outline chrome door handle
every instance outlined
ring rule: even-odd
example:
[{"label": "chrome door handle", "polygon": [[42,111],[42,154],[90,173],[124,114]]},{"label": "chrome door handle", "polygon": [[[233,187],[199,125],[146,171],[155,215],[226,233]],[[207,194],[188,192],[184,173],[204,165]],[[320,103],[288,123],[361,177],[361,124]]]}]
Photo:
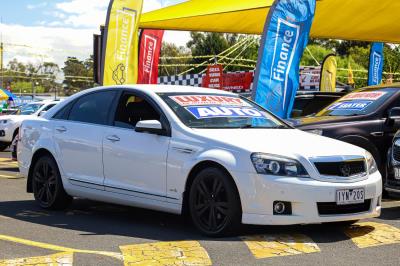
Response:
[{"label": "chrome door handle", "polygon": [[110,136],[108,136],[107,139],[108,140],[112,142],[116,142],[120,141],[120,138],[118,136],[114,135]]},{"label": "chrome door handle", "polygon": [[57,127],[56,130],[60,133],[66,132],[67,130],[67,128],[63,126],[59,127]]}]

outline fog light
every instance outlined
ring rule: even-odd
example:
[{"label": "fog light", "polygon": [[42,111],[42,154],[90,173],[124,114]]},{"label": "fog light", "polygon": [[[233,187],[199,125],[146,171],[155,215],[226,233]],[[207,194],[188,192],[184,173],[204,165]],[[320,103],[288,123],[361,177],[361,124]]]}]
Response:
[{"label": "fog light", "polygon": [[281,202],[277,202],[274,206],[274,210],[277,214],[281,214],[285,212],[285,204]]},{"label": "fog light", "polygon": [[273,211],[274,215],[291,215],[292,213],[292,209],[291,204],[290,202],[276,201],[273,204]]}]

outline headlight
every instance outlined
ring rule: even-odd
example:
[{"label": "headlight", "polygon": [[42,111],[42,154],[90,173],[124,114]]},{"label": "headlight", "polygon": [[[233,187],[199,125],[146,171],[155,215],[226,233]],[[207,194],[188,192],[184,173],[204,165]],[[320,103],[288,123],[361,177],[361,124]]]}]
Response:
[{"label": "headlight", "polygon": [[274,155],[259,153],[253,153],[251,157],[252,162],[258,174],[295,177],[310,178],[307,172],[301,163],[296,160],[282,156]]},{"label": "headlight", "polygon": [[7,124],[9,121],[10,120],[0,120],[0,124]]},{"label": "headlight", "polygon": [[378,168],[376,162],[371,153],[367,152],[366,153],[367,162],[368,172],[370,174],[372,174],[378,171]]},{"label": "headlight", "polygon": [[306,132],[317,135],[322,136],[323,134],[323,130],[319,129],[313,129],[315,130],[310,130],[306,131]]}]

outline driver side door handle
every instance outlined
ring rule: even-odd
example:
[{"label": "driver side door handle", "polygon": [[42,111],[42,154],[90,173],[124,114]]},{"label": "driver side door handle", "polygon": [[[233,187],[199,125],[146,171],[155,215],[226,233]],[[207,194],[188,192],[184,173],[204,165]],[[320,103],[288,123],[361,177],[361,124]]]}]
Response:
[{"label": "driver side door handle", "polygon": [[113,135],[105,137],[108,138],[106,139],[112,142],[119,142],[120,140],[120,138],[119,137],[115,135]]}]

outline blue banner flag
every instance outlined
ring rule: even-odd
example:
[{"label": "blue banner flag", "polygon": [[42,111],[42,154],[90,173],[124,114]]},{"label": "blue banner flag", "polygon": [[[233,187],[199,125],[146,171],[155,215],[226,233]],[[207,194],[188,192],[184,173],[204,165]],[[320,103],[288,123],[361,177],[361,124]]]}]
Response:
[{"label": "blue banner flag", "polygon": [[381,84],[382,80],[382,76],[384,60],[384,55],[383,53],[384,47],[383,43],[372,43],[370,53],[369,66],[369,70],[368,85],[370,86],[377,85]]},{"label": "blue banner flag", "polygon": [[308,42],[310,30],[315,12],[316,0],[276,0],[270,10],[265,26],[263,37],[262,37],[254,83],[253,98],[256,102],[281,118],[289,118],[297,90],[299,86],[299,70],[301,57]]}]

